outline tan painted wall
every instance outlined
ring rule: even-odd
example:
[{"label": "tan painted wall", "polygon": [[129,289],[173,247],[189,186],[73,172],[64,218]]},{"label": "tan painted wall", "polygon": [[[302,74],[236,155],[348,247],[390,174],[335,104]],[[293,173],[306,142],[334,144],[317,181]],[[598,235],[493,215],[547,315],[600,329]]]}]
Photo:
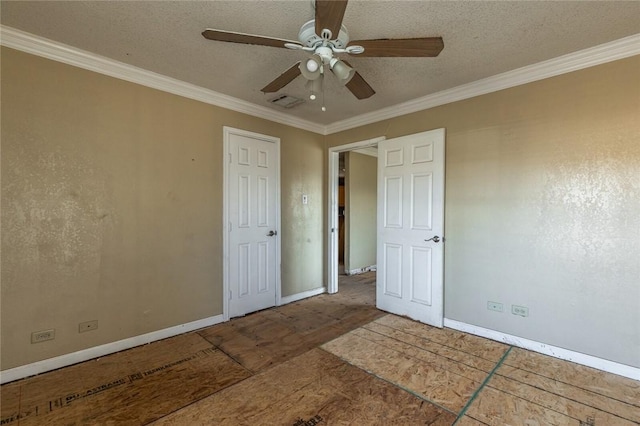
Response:
[{"label": "tan painted wall", "polygon": [[[1,187],[2,193],[1,310],[1,366],[2,370],[221,313],[222,125],[227,125],[282,138],[282,275],[284,296],[323,285],[323,223],[327,149],[321,136],[2,48]],[[640,367],[640,107],[640,57],[636,57],[327,136],[327,147],[381,136],[394,137],[440,127],[447,128],[445,304],[446,317]],[[486,311],[486,300],[529,306],[530,316],[526,318]],[[56,328],[55,341],[29,345],[31,331]],[[91,319],[100,320],[99,331],[78,335],[77,323]],[[309,194],[309,205],[300,205],[301,194]]]},{"label": "tan painted wall", "polygon": [[[328,147],[385,135],[390,138],[442,127],[446,128],[446,182],[445,317],[634,366],[640,368],[640,56],[626,59],[342,132],[327,137]],[[529,307],[529,317],[523,318],[510,314],[512,303]],[[502,302],[506,308],[503,314],[487,311],[487,301]]]},{"label": "tan painted wall", "polygon": [[376,229],[377,207],[377,158],[370,156],[353,152],[347,152],[345,161],[346,169],[346,194],[345,235],[345,270],[350,271],[376,265]]},{"label": "tan painted wall", "polygon": [[[2,47],[1,188],[2,192],[1,327],[1,366],[2,370],[220,314],[222,310],[222,127],[226,125],[281,138],[282,232],[282,295],[288,295],[323,286],[322,250],[323,204],[323,136],[208,105]],[[52,328],[56,329],[56,340],[30,345],[30,332]],[[78,322],[99,319],[99,330],[78,334]],[[309,194],[309,204],[301,208],[301,193]]]}]

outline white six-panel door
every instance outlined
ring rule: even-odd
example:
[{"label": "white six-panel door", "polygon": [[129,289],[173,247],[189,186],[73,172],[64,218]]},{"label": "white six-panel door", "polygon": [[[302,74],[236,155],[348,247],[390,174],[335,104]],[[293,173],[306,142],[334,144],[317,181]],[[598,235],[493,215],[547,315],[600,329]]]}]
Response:
[{"label": "white six-panel door", "polygon": [[401,315],[438,327],[443,326],[443,273],[444,209],[444,128],[383,141],[378,144],[378,232],[377,255],[377,307],[382,310]]},{"label": "white six-panel door", "polygon": [[227,214],[228,266],[226,279],[229,317],[234,317],[270,307],[275,306],[279,274],[279,261],[277,253],[278,229],[279,220],[277,216],[279,163],[278,139],[225,127],[225,142],[228,155],[227,192]]}]

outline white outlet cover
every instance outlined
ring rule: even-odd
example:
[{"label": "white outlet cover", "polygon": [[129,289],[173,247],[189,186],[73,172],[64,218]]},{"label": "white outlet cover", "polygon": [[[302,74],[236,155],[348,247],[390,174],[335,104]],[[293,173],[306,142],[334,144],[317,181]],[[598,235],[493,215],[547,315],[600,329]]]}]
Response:
[{"label": "white outlet cover", "polygon": [[488,301],[487,304],[487,309],[492,311],[499,312],[503,312],[503,304],[501,303],[490,301]]},{"label": "white outlet cover", "polygon": [[517,305],[512,305],[512,314],[517,315],[524,317],[527,317],[529,314],[528,307],[521,306]]}]

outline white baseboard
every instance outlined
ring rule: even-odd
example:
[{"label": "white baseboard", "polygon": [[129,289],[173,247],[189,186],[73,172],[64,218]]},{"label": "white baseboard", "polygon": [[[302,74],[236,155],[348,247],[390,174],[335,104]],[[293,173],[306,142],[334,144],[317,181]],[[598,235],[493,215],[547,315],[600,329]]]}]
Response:
[{"label": "white baseboard", "polygon": [[280,305],[283,305],[307,298],[321,294],[326,293],[326,287],[321,287],[314,289],[303,292],[288,296],[282,297],[280,301]]},{"label": "white baseboard", "polygon": [[618,363],[604,359],[539,342],[507,334],[493,330],[445,318],[444,323],[445,327],[497,341],[554,357],[622,376],[636,380],[640,380],[640,368]]},{"label": "white baseboard", "polygon": [[199,320],[125,339],[71,353],[25,365],[6,370],[0,372],[0,384],[2,384],[71,365],[81,362],[145,344],[217,324],[223,322],[223,315],[218,315]]},{"label": "white baseboard", "polygon": [[347,271],[346,269],[344,274],[349,275],[355,275],[365,273],[371,271],[376,271],[377,269],[377,265],[370,265],[372,266],[368,266]]},{"label": "white baseboard", "polygon": [[[6,383],[92,359],[120,351],[217,324],[223,322],[222,314],[207,318],[106,344],[2,371],[0,373],[0,384]],[[640,380],[640,368],[637,368],[562,348],[477,326],[445,318],[444,325],[446,327],[511,345],[615,374],[636,380]],[[281,298],[281,306],[290,303],[317,295],[325,293],[326,287],[321,287]]]}]

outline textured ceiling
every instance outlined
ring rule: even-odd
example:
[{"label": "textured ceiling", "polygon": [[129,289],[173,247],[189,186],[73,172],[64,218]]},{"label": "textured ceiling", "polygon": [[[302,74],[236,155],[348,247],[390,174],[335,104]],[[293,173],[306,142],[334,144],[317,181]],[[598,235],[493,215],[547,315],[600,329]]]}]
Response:
[{"label": "textured ceiling", "polygon": [[[445,48],[437,58],[361,58],[344,55],[378,93],[367,100],[358,100],[333,78],[327,78],[325,89],[326,112],[320,112],[320,101],[308,102],[303,77],[299,77],[276,94],[264,94],[259,90],[293,64],[306,56],[304,52],[278,48],[228,43],[207,40],[200,36],[205,27],[296,40],[300,25],[313,18],[313,4],[310,0],[288,1],[11,1],[2,0],[0,13],[2,24],[190,83],[323,125],[363,114],[487,77],[638,33],[640,29],[640,2],[606,1],[366,1],[350,0],[343,22],[353,40],[382,38],[443,37]],[[269,104],[269,100],[281,94],[304,98],[306,102],[290,110]]]}]

